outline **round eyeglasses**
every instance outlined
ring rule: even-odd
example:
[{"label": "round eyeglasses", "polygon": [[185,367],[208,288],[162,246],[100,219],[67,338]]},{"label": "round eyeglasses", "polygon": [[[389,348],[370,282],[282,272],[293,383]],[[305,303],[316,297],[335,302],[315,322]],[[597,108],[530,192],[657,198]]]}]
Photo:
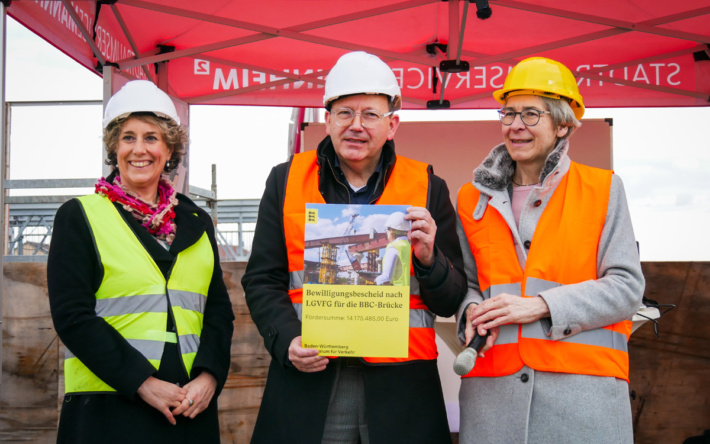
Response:
[{"label": "round eyeglasses", "polygon": [[391,111],[384,114],[380,114],[376,111],[368,110],[360,112],[356,112],[348,108],[342,108],[333,111],[332,114],[334,116],[336,125],[342,127],[348,127],[353,123],[355,116],[360,116],[361,124],[364,128],[372,129],[385,117],[392,115],[395,112]]},{"label": "round eyeglasses", "polygon": [[551,113],[548,111],[542,111],[532,108],[526,109],[520,112],[516,112],[509,108],[503,108],[498,111],[500,121],[503,125],[510,126],[514,122],[516,115],[520,115],[522,123],[529,127],[537,125],[539,122],[541,115]]}]

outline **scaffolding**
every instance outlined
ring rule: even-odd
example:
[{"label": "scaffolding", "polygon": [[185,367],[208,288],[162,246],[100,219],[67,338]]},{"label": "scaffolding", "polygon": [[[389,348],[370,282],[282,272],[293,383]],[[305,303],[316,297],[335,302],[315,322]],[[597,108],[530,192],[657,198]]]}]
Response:
[{"label": "scaffolding", "polygon": [[[6,196],[5,200],[8,232],[6,236],[7,242],[4,261],[45,261],[49,248],[56,211],[63,203],[74,197],[69,195],[55,196]],[[215,226],[215,233],[222,261],[244,261],[248,259],[258,212],[259,199],[242,199],[216,200],[214,192],[196,187],[190,185],[190,196],[196,204],[212,216]],[[84,188],[93,187],[96,179],[44,179],[40,180],[5,180],[5,189],[54,188]]]},{"label": "scaffolding", "polygon": [[378,266],[379,250],[374,249],[367,251],[367,271],[372,272],[376,272],[380,271]]},{"label": "scaffolding", "polygon": [[319,283],[324,284],[332,284],[335,282],[335,278],[338,272],[337,260],[338,252],[338,246],[328,243],[324,243],[321,249]]}]

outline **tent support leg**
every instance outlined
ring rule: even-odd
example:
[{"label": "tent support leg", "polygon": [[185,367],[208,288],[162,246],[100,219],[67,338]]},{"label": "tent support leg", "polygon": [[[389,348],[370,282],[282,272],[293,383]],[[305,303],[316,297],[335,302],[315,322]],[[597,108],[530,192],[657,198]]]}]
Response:
[{"label": "tent support leg", "polygon": [[[6,150],[9,145],[8,142],[9,133],[7,123],[7,110],[5,98],[5,92],[6,42],[7,16],[5,3],[0,3],[0,102],[2,106],[0,106],[0,216],[0,331],[3,318],[2,310],[3,302],[4,257],[5,253],[7,234],[7,224],[6,220],[7,214],[4,201],[5,193],[5,182],[7,170],[5,164],[7,158],[6,154]],[[0,367],[2,367],[2,343],[0,340]],[[0,377],[0,386],[2,385],[2,381]]]}]

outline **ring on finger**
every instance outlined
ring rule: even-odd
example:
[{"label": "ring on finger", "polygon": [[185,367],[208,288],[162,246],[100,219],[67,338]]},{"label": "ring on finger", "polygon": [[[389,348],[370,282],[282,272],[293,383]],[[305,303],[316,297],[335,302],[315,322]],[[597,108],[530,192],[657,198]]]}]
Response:
[{"label": "ring on finger", "polygon": [[189,398],[187,398],[187,400],[190,408],[191,407],[194,405],[194,400]]}]

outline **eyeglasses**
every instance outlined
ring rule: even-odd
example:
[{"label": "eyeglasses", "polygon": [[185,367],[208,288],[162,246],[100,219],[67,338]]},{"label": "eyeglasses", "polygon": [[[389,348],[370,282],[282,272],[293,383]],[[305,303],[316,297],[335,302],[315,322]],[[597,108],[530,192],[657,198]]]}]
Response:
[{"label": "eyeglasses", "polygon": [[508,126],[512,125],[515,119],[516,115],[520,115],[522,123],[529,127],[537,125],[539,122],[541,115],[551,113],[548,111],[542,111],[532,108],[526,109],[520,112],[516,112],[509,108],[503,108],[498,111],[500,121],[504,125]]},{"label": "eyeglasses", "polygon": [[385,117],[392,115],[395,112],[391,111],[384,114],[380,114],[376,111],[368,110],[360,112],[355,112],[348,108],[342,108],[333,111],[332,115],[334,116],[336,125],[342,127],[348,127],[353,123],[355,116],[360,116],[361,124],[365,128],[372,129]]},{"label": "eyeglasses", "polygon": [[659,324],[658,319],[664,315],[668,312],[676,307],[675,304],[660,304],[656,301],[643,297],[642,303],[644,307],[649,307],[658,309],[659,313],[658,317],[654,318],[649,317],[639,312],[635,314],[646,319],[652,321],[653,325],[653,330],[656,337],[660,336],[659,335]]}]

